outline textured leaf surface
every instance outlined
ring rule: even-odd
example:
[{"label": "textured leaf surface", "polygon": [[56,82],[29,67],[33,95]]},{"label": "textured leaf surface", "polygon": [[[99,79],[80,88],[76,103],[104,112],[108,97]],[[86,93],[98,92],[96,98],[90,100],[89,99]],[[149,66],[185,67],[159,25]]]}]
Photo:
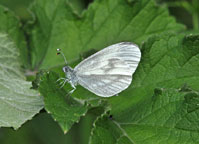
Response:
[{"label": "textured leaf surface", "polygon": [[16,45],[18,50],[19,50],[20,54],[20,58],[21,62],[22,65],[28,67],[29,62],[27,56],[28,53],[27,52],[26,44],[24,35],[22,31],[23,30],[20,30],[21,25],[19,21],[11,11],[4,7],[0,6],[0,33],[5,33],[9,35],[9,36],[13,41]]},{"label": "textured leaf surface", "polygon": [[24,122],[30,119],[36,114],[43,108],[43,101],[42,99],[36,91],[30,89],[31,85],[31,82],[29,82],[25,81],[25,77],[24,77],[22,72],[20,71],[19,54],[13,42],[9,40],[6,34],[0,34],[0,80],[1,78],[0,87],[0,127],[13,127],[16,129],[20,127]]},{"label": "textured leaf surface", "polygon": [[[118,135],[112,135],[111,126],[102,118],[96,122],[96,126],[93,132],[93,136],[91,138],[91,143],[96,143],[96,137],[102,137],[109,134],[112,139],[109,143],[123,143],[124,141],[128,143],[168,143],[191,143],[198,142],[198,127],[199,129],[198,120],[198,94],[191,94],[181,93],[176,90],[156,91],[154,96],[154,88],[158,87],[167,88],[178,88],[184,85],[188,85],[195,90],[199,90],[199,35],[187,35],[189,36],[168,34],[163,36],[155,36],[147,41],[142,48],[142,57],[141,62],[134,76],[134,79],[131,87],[122,93],[117,97],[113,97],[109,99],[112,107],[111,113],[114,119],[112,122],[119,131],[120,137]],[[105,129],[106,129],[106,133],[100,134]],[[103,127],[110,127],[108,129]]]},{"label": "textured leaf surface", "polygon": [[150,98],[144,101],[145,102],[138,103],[130,108],[131,110],[128,114],[128,120],[127,116],[120,122],[116,121],[113,114],[113,121],[104,116],[98,120],[95,124],[90,142],[92,144],[109,144],[114,143],[121,144],[125,143],[126,144],[139,144],[162,143],[175,143],[194,144],[199,142],[199,132],[198,134],[199,126],[199,122],[198,118],[199,114],[199,94],[196,92],[179,92],[179,90],[173,89],[161,89],[155,91],[154,95]]},{"label": "textured leaf surface", "polygon": [[[131,107],[132,104],[145,98],[145,96],[147,97],[153,93],[154,88],[158,87],[171,88],[178,88],[184,85],[189,85],[192,89],[197,90],[199,89],[199,45],[199,35],[186,35],[188,36],[181,35],[169,34],[165,34],[162,36],[155,36],[151,38],[145,43],[141,49],[142,53],[141,61],[135,74],[134,73],[134,78],[130,88],[122,93],[122,95],[127,95],[125,96],[116,97],[109,100],[115,108],[114,109],[116,112],[118,107],[120,110],[124,110],[127,108]],[[125,103],[120,103],[121,100]],[[130,101],[129,99],[134,99]]]},{"label": "textured leaf surface", "polygon": [[87,106],[78,101],[74,99],[69,95],[67,95],[67,93],[65,90],[61,89],[59,83],[56,83],[58,76],[54,73],[50,72],[52,73],[47,73],[43,76],[41,77],[41,81],[39,90],[44,97],[45,107],[48,113],[52,114],[52,116],[54,119],[54,120],[58,122],[65,134],[68,131],[75,122],[78,122],[81,116],[84,116],[87,111]]},{"label": "textured leaf surface", "polygon": [[34,29],[31,33],[32,61],[32,68],[47,68],[60,65],[64,63],[61,57],[55,57],[55,51],[57,48],[61,48],[66,56],[67,60],[70,62],[77,60],[82,53],[94,49],[98,50],[117,42],[126,41],[130,41],[139,44],[150,36],[152,35],[170,31],[175,32],[183,30],[184,26],[176,23],[174,18],[168,15],[168,12],[166,8],[157,6],[153,0],[136,0],[132,2],[128,2],[127,0],[96,0],[83,12],[81,16],[74,14],[73,9],[65,0],[36,0],[32,7],[32,11],[36,14],[37,22],[34,26]]}]

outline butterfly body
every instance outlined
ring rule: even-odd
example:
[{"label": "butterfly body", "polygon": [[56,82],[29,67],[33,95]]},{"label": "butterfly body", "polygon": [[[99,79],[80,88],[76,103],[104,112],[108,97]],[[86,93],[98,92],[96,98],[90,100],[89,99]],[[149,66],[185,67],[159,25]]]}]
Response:
[{"label": "butterfly body", "polygon": [[69,66],[65,66],[63,67],[63,71],[65,74],[67,80],[68,78],[68,80],[72,85],[76,86],[78,84],[78,80],[76,74],[77,73],[73,70],[75,69],[73,69]]}]

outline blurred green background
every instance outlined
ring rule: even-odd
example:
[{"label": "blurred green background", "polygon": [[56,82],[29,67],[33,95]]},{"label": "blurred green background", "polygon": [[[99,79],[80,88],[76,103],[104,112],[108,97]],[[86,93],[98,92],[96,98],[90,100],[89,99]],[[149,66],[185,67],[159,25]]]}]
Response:
[{"label": "blurred green background", "polygon": [[0,0],[0,4],[10,9],[15,13],[21,18],[24,20],[30,18],[30,15],[27,9],[29,5],[30,5],[33,0],[14,0],[16,1],[10,0]]},{"label": "blurred green background", "polygon": [[[28,8],[34,0],[0,0],[0,4],[6,7],[7,7],[13,11],[19,16],[22,21],[25,21],[31,18],[31,14],[28,10]],[[183,23],[187,26],[188,29],[192,29],[193,28],[192,15],[186,10],[181,6],[176,6],[172,4],[170,4],[169,10],[171,15],[175,16],[178,22]],[[75,5],[76,9],[80,12],[84,9],[88,8],[86,7],[94,0],[68,0],[70,1]],[[163,4],[167,3],[167,4],[171,2],[185,1],[191,4],[192,2],[192,0],[160,0],[156,0],[158,4]],[[81,4],[79,6],[77,1],[82,1]],[[193,0],[194,1],[199,1],[197,0]]]},{"label": "blurred green background", "polygon": [[[67,143],[72,144],[87,144],[89,137],[92,124],[93,120],[95,119],[95,115],[89,112],[87,116],[81,119],[79,123],[74,125],[70,131],[65,135],[57,123],[52,119],[50,115],[46,114],[44,110],[40,114],[35,116],[32,120],[25,123],[21,128],[16,131],[11,128],[0,128],[0,144],[36,144],[34,143],[41,144],[63,144]],[[32,0],[0,0],[0,4],[10,9],[21,19],[22,23],[24,23],[31,18],[31,14],[28,10],[29,5],[34,1]],[[171,4],[169,8],[170,14],[176,17],[177,21],[186,25],[189,30],[194,28],[193,24],[194,22],[192,18],[191,12],[185,10],[185,8]],[[81,0],[83,5],[79,6],[74,4],[79,0],[71,0],[78,12],[80,12],[84,9],[86,9],[89,4],[93,0]],[[158,4],[164,4],[165,2],[170,3],[168,2],[173,2],[172,0],[168,1],[158,0]],[[191,3],[191,0],[186,1]]]}]

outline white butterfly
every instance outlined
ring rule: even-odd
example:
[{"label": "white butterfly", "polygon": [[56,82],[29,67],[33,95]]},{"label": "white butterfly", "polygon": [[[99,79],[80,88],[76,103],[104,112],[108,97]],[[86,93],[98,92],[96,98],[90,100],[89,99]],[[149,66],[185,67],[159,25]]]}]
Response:
[{"label": "white butterfly", "polygon": [[[104,97],[108,97],[116,95],[127,88],[131,83],[132,79],[132,75],[135,71],[140,61],[141,53],[137,45],[129,42],[122,42],[107,47],[100,51],[92,55],[81,62],[73,69],[69,66],[63,66],[63,70],[66,75],[66,78],[61,78],[57,81],[63,79],[62,86],[64,86],[66,82],[69,82],[74,89],[69,93],[71,93],[76,89],[75,85],[79,84],[90,91],[99,96]],[[62,54],[67,65],[67,62],[63,54],[60,49],[57,49],[58,53],[56,54]]]}]

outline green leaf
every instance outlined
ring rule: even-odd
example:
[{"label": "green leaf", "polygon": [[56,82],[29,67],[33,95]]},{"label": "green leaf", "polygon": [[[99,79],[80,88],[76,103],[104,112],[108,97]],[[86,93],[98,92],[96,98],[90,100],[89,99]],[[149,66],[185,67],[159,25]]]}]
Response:
[{"label": "green leaf", "polygon": [[120,119],[123,119],[123,121],[117,122],[113,114],[113,120],[108,119],[107,116],[100,118],[95,124],[90,141],[91,144],[108,144],[115,143],[119,144],[126,143],[132,144],[159,143],[199,143],[199,132],[198,134],[199,127],[199,122],[198,118],[199,114],[199,94],[193,91],[189,92],[179,92],[179,90],[173,89],[156,89],[154,93],[153,97],[150,97],[143,102],[138,103],[130,108],[127,116]]},{"label": "green leaf", "polygon": [[43,101],[42,99],[36,91],[30,89],[31,85],[31,82],[29,82],[25,81],[25,78],[22,72],[20,71],[19,54],[13,42],[8,38],[6,34],[4,34],[0,33],[0,77],[1,81],[0,86],[0,127],[14,127],[15,129],[19,128],[22,124],[28,120],[29,120],[43,108]]},{"label": "green leaf", "polygon": [[194,90],[199,90],[199,46],[198,48],[199,42],[199,35],[188,35],[184,36],[183,34],[179,35],[171,34],[165,34],[161,36],[155,36],[151,38],[145,43],[143,45],[141,49],[142,55],[141,61],[138,68],[133,76],[133,81],[130,87],[126,90],[118,97],[112,97],[109,101],[113,108],[112,112],[117,113],[118,119],[123,116],[127,114],[121,111],[125,111],[128,113],[130,107],[139,101],[145,100],[144,99],[149,96],[152,95],[154,88],[158,87],[169,88],[177,88],[181,87],[186,84],[187,85]]},{"label": "green leaf", "polygon": [[0,33],[4,33],[8,34],[10,39],[16,44],[17,48],[18,50],[19,48],[21,64],[27,68],[30,64],[30,61],[28,59],[28,54],[25,39],[23,31],[21,29],[21,25],[19,21],[15,15],[9,10],[8,9],[1,6],[0,7],[0,23],[1,21],[0,28]]},{"label": "green leaf", "polygon": [[45,108],[48,113],[52,114],[52,116],[54,119],[54,120],[58,122],[65,134],[68,131],[74,123],[79,121],[81,116],[83,116],[85,115],[87,111],[87,107],[84,103],[73,98],[69,95],[67,93],[64,89],[60,89],[60,87],[59,83],[56,82],[58,78],[58,76],[56,73],[50,72],[51,73],[47,73],[41,77],[41,80],[39,89],[40,93],[44,96]]},{"label": "green leaf", "polygon": [[36,0],[32,7],[32,11],[36,14],[37,22],[33,26],[34,28],[31,32],[31,39],[30,37],[32,52],[32,68],[50,68],[64,64],[62,57],[55,57],[56,48],[61,48],[69,62],[72,62],[78,60],[81,54],[90,50],[93,49],[99,50],[111,44],[123,41],[130,41],[139,44],[150,36],[170,31],[173,32],[177,32],[184,30],[184,26],[176,23],[173,17],[169,16],[167,8],[157,6],[153,0],[136,0],[129,2],[126,0],[96,0],[91,4],[89,5],[88,9],[83,12],[81,16],[75,14],[69,3],[64,0]]},{"label": "green leaf", "polygon": [[[100,137],[104,140],[105,135],[109,135],[111,140],[110,143],[123,143],[124,141],[127,143],[167,143],[163,140],[168,140],[168,143],[174,143],[180,141],[189,141],[186,143],[194,143],[194,141],[199,141],[198,137],[199,133],[197,132],[199,127],[198,122],[199,95],[197,94],[190,92],[190,88],[197,90],[199,89],[199,35],[189,35],[185,36],[182,34],[180,35],[169,34],[161,36],[155,36],[149,39],[142,47],[142,55],[141,62],[133,77],[134,77],[133,81],[130,87],[119,95],[118,97],[112,97],[108,100],[112,107],[111,113],[113,116],[112,126],[119,128],[119,132],[113,135],[110,127],[106,132],[108,134],[100,135],[99,133],[111,125],[104,118],[96,122],[96,126],[93,131],[93,135],[91,138],[91,143],[96,143],[96,137]],[[156,89],[154,95],[153,95],[155,87],[170,88],[178,88],[183,86],[180,93],[178,90],[168,90]],[[184,85],[187,85],[191,87],[187,89]],[[191,139],[190,135],[193,135],[193,139]],[[121,138],[117,136],[120,134]]]}]

